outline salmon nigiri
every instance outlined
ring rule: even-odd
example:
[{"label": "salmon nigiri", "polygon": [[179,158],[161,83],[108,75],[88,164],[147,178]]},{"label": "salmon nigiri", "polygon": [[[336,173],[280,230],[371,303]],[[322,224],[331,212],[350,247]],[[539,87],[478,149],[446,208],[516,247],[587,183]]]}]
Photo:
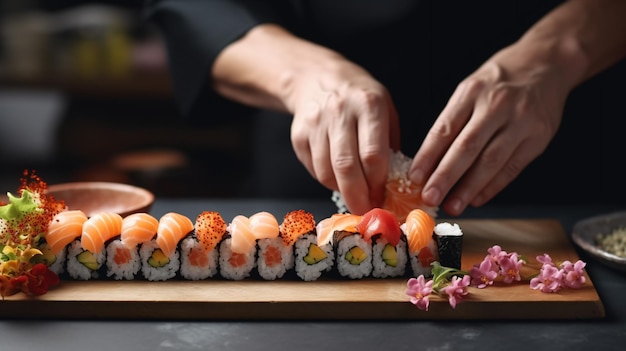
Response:
[{"label": "salmon nigiri", "polygon": [[263,211],[254,214],[249,217],[250,228],[253,234],[257,239],[264,238],[275,238],[279,236],[279,225],[277,220],[274,215],[268,212]]},{"label": "salmon nigiri", "polygon": [[45,235],[45,239],[52,253],[56,255],[60,253],[63,249],[65,247],[75,239],[81,236],[84,223],[89,219],[84,212],[79,210],[69,210],[58,213],[54,216],[48,227],[48,231]]},{"label": "salmon nigiri", "polygon": [[405,222],[401,226],[407,238],[409,249],[409,254],[412,268],[415,276],[424,275],[429,276],[432,270],[431,263],[437,260],[439,255],[436,241],[433,237],[435,222],[434,218],[429,214],[423,210],[419,209],[414,209],[408,214]]},{"label": "salmon nigiri", "polygon": [[433,217],[422,209],[415,209],[410,211],[404,224],[404,229],[409,246],[409,251],[414,253],[418,252],[428,244],[432,237],[435,225],[435,221]]},{"label": "salmon nigiri", "polygon": [[354,233],[358,232],[357,227],[363,216],[347,213],[337,213],[320,221],[316,226],[317,238],[317,242],[320,247],[332,241],[334,232],[337,231],[345,231]]},{"label": "salmon nigiri", "polygon": [[169,257],[175,252],[176,247],[180,240],[194,230],[194,223],[187,217],[181,214],[173,212],[168,212],[160,218],[157,230],[156,243],[162,251],[165,256]]},{"label": "salmon nigiri", "polygon": [[126,248],[132,249],[136,248],[138,244],[146,242],[152,239],[156,235],[159,223],[157,219],[148,213],[135,213],[123,218],[121,230],[120,239]]},{"label": "salmon nigiri", "polygon": [[120,234],[123,220],[119,214],[111,212],[103,212],[94,215],[87,220],[83,225],[81,237],[81,244],[84,249],[93,253],[97,253],[103,250],[106,242],[110,239]]},{"label": "salmon nigiri", "polygon": [[229,231],[231,235],[231,251],[235,253],[246,253],[255,248],[256,242],[256,238],[252,232],[250,226],[250,222],[248,217],[241,215],[236,215],[233,219],[228,227]]}]

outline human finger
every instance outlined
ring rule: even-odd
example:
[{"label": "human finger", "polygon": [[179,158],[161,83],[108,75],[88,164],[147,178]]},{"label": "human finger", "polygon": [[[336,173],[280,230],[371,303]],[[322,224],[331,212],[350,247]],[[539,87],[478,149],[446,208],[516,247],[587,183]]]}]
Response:
[{"label": "human finger", "polygon": [[[474,102],[480,91],[481,86],[471,81],[463,81],[455,90],[443,110],[430,129],[415,156],[409,171],[409,177],[412,183],[424,185],[427,180],[439,163],[446,152],[469,119],[472,113],[474,106]],[[440,203],[429,203],[430,206],[438,206]]]}]

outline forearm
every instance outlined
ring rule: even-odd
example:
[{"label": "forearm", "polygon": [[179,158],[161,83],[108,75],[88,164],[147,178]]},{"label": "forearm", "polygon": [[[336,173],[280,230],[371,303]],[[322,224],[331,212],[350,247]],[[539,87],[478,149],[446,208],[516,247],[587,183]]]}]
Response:
[{"label": "forearm", "polygon": [[310,70],[321,65],[328,65],[343,59],[340,55],[328,49],[296,37],[277,25],[266,24],[255,27],[244,36],[225,48],[217,58],[211,70],[211,83],[216,92],[228,98],[251,106],[293,113],[294,105],[293,88],[295,80],[302,75],[304,70]]},{"label": "forearm", "polygon": [[626,0],[570,0],[555,9],[534,25],[516,44],[522,46],[525,51],[542,59],[547,59],[551,64],[560,66],[563,71],[563,77],[572,88],[610,66],[626,56]]}]

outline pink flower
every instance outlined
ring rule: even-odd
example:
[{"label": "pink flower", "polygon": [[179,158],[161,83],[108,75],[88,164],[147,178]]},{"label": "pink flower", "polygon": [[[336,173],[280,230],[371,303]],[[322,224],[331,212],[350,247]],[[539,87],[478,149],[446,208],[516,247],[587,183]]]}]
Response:
[{"label": "pink flower", "polygon": [[547,254],[545,252],[543,256],[537,256],[536,258],[538,262],[543,264],[543,265],[547,264],[555,266],[555,265],[552,260],[552,258]]},{"label": "pink flower", "polygon": [[512,253],[509,255],[501,257],[500,262],[500,270],[501,274],[504,278],[504,283],[511,283],[514,281],[521,281],[520,270],[524,263],[521,259],[520,261],[517,253]]},{"label": "pink flower", "polygon": [[563,279],[563,271],[558,269],[553,265],[549,263],[544,263],[542,267],[538,276],[531,279],[530,284],[531,289],[540,290],[543,292],[557,292],[561,288],[561,284]]},{"label": "pink flower", "polygon": [[586,279],[584,275],[584,268],[587,264],[579,259],[577,262],[573,264],[569,261],[565,261],[561,264],[561,268],[563,273],[563,278],[562,282],[566,287],[573,288],[580,288],[585,283]]},{"label": "pink flower", "polygon": [[450,282],[450,284],[443,288],[444,293],[448,295],[450,306],[454,309],[458,303],[460,303],[463,297],[468,294],[467,289],[470,283],[470,275],[464,275],[462,279],[457,276],[453,276]]},{"label": "pink flower", "polygon": [[487,256],[479,265],[476,265],[470,269],[471,284],[479,288],[484,288],[488,286],[493,284],[493,281],[498,277],[497,265],[494,270],[494,264],[491,259],[491,256]]},{"label": "pink flower", "polygon": [[429,296],[432,292],[433,281],[431,279],[426,283],[424,275],[421,275],[417,278],[410,278],[407,282],[406,295],[410,296],[410,302],[417,306],[419,309],[423,310],[428,311],[429,303]]}]

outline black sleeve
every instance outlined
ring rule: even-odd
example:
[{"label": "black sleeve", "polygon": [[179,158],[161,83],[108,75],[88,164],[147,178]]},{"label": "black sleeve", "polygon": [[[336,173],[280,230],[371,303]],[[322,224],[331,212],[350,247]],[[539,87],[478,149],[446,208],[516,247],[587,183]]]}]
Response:
[{"label": "black sleeve", "polygon": [[146,19],[154,23],[164,38],[168,53],[168,60],[175,96],[180,105],[182,114],[191,124],[210,124],[217,123],[226,116],[240,115],[253,110],[223,98],[212,91],[209,84],[210,70],[217,56],[226,46],[239,38],[253,27],[261,23],[281,23],[281,1],[234,0],[146,0],[144,10]]}]

